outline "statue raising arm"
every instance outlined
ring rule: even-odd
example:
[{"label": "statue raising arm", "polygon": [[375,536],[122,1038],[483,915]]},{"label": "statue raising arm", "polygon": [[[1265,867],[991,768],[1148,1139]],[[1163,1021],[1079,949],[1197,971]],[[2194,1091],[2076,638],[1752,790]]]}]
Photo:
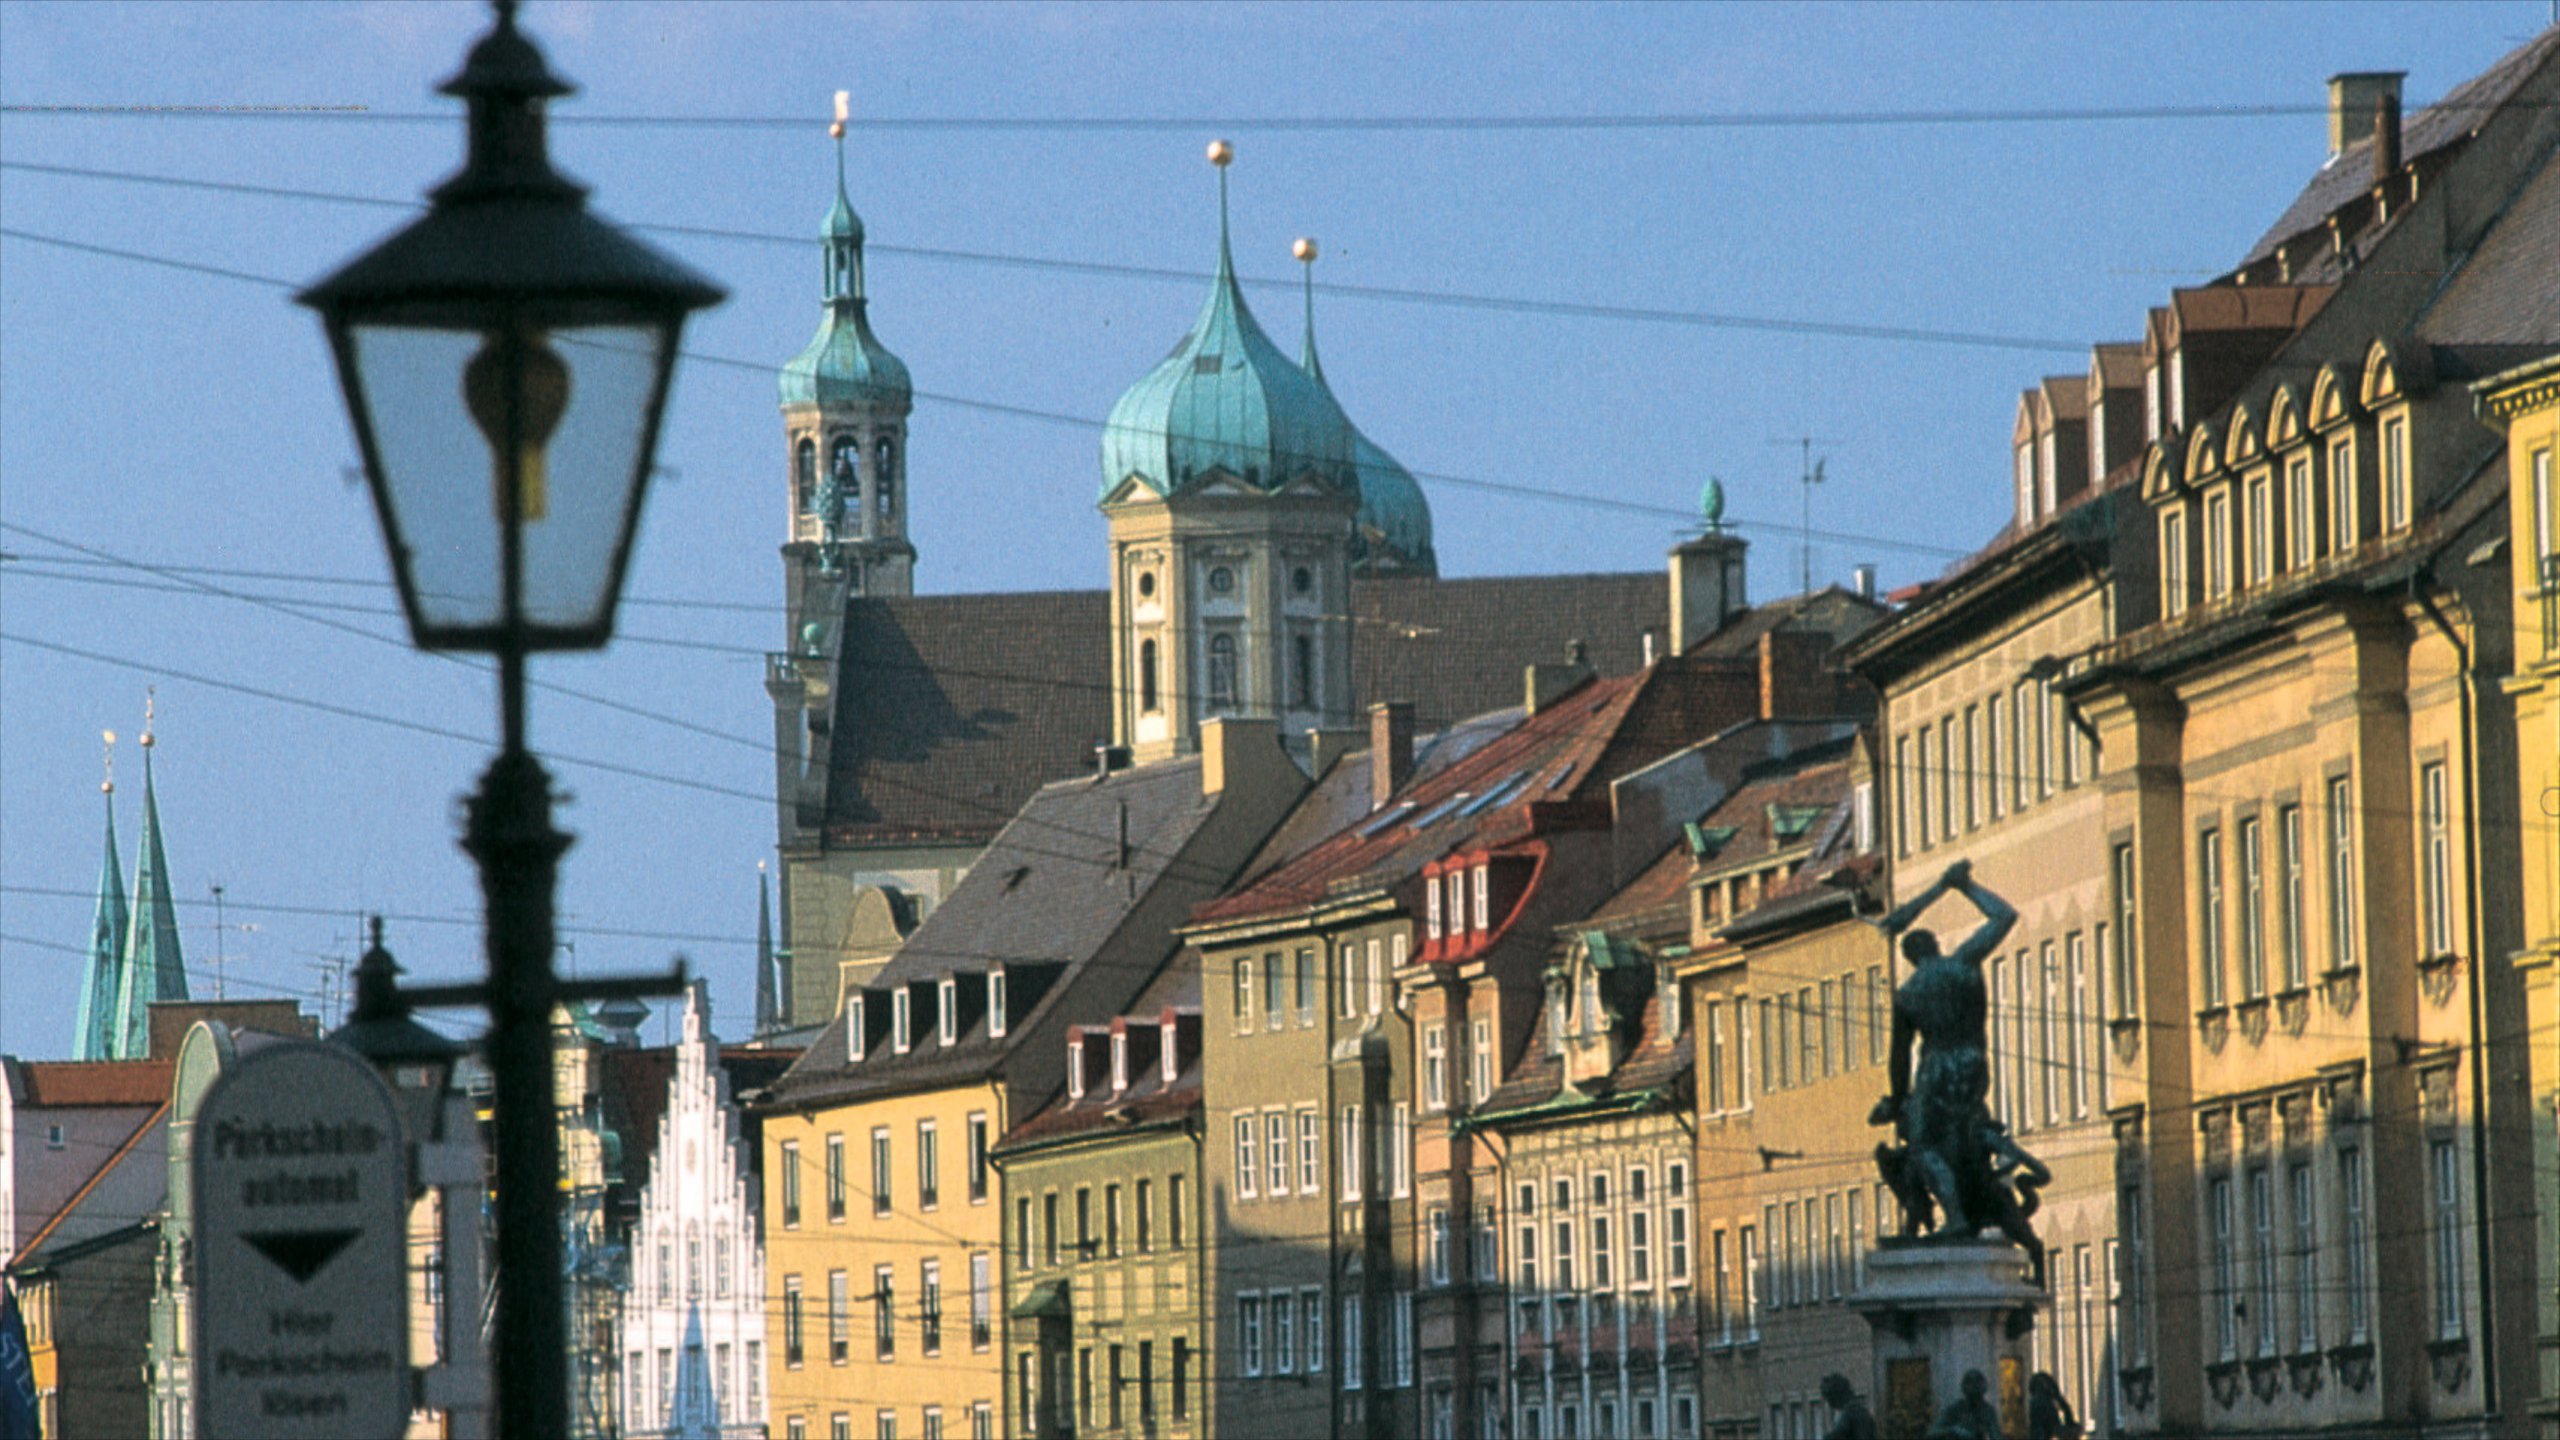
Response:
[{"label": "statue raising arm", "polygon": [[1969,862],[1960,860],[1951,865],[1939,884],[1963,893],[1983,917],[1983,923],[1952,952],[1952,958],[1977,968],[1987,960],[2018,922],[2017,912],[1998,895],[1972,881]]}]

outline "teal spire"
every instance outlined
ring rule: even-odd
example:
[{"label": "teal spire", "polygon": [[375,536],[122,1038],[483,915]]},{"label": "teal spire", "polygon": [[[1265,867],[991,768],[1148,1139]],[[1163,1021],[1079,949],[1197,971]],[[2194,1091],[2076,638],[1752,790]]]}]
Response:
[{"label": "teal spire", "polygon": [[[1361,502],[1355,521],[1351,558],[1356,571],[1372,574],[1437,574],[1431,535],[1432,519],[1427,501],[1412,474],[1353,424],[1353,458]],[[1304,275],[1305,338],[1300,366],[1332,398],[1317,352],[1312,302],[1312,266],[1319,253],[1316,241],[1303,237],[1294,243],[1292,254],[1301,262]]]},{"label": "teal spire", "polygon": [[154,736],[148,727],[141,736],[145,767],[145,833],[138,858],[130,925],[114,1019],[122,1028],[114,1059],[141,1059],[148,1054],[148,1008],[154,1003],[188,999],[183,957],[156,799],[152,760]]},{"label": "teal spire", "polygon": [[1241,292],[1232,262],[1225,168],[1233,153],[1223,140],[1210,146],[1210,160],[1220,171],[1220,223],[1218,265],[1209,294],[1190,330],[1167,357],[1125,391],[1113,408],[1103,438],[1101,499],[1107,501],[1133,481],[1160,496],[1178,493],[1214,471],[1255,489],[1276,490],[1305,475],[1341,492],[1354,488],[1351,426],[1320,380],[1284,355],[1256,321]]},{"label": "teal spire", "polygon": [[1304,319],[1304,336],[1302,348],[1301,367],[1321,385],[1327,385],[1317,348],[1312,297],[1312,266],[1318,254],[1317,243],[1311,238],[1301,238],[1293,244],[1293,255],[1302,263]]},{"label": "teal spire", "polygon": [[129,917],[118,853],[113,811],[112,735],[109,731],[109,773],[101,788],[105,801],[105,840],[89,959],[81,994],[77,1033],[71,1058],[84,1061],[114,1059],[120,1039],[119,1028],[114,1022],[122,983],[124,945]]},{"label": "teal spire", "polygon": [[759,908],[756,953],[755,1010],[754,1033],[761,1036],[778,1027],[777,996],[770,887],[764,864],[759,862]]},{"label": "teal spire", "polygon": [[832,130],[836,143],[836,189],[833,204],[822,226],[822,302],[826,309],[814,338],[779,374],[779,401],[783,407],[853,403],[904,412],[911,407],[912,389],[907,367],[870,331],[867,315],[867,285],[864,269],[864,226],[851,204],[845,178],[844,129],[841,121]]}]

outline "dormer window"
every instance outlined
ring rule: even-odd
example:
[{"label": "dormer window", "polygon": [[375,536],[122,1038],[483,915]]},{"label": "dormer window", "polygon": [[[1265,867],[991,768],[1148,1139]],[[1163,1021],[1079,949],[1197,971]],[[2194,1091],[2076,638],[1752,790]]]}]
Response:
[{"label": "dormer window", "polygon": [[2382,527],[2385,533],[2393,533],[2407,528],[2411,521],[2412,508],[2407,421],[2405,416],[2394,416],[2383,421],[2380,428],[2380,439]]},{"label": "dormer window", "polygon": [[2204,509],[2203,556],[2205,595],[2208,601],[2221,598],[2230,588],[2230,500],[2227,490],[2218,489],[2206,497]]},{"label": "dormer window", "polygon": [[1085,1092],[1085,1071],[1084,1067],[1085,1041],[1083,1032],[1079,1029],[1071,1034],[1068,1043],[1067,1086],[1070,1100],[1081,1100]]},{"label": "dormer window", "polygon": [[940,981],[937,990],[937,1034],[940,1045],[947,1047],[956,1043],[958,1010],[956,977],[946,977]]},{"label": "dormer window", "polygon": [[994,1038],[1002,1038],[1006,1035],[1009,1021],[1007,1003],[1007,990],[1006,972],[1000,967],[990,971],[987,976],[988,1024],[989,1035]]},{"label": "dormer window", "polygon": [[911,996],[907,988],[902,985],[892,993],[892,1035],[893,1051],[898,1054],[908,1053],[911,1042]]},{"label": "dormer window", "polygon": [[2307,451],[2290,456],[2286,464],[2286,484],[2288,511],[2286,520],[2292,568],[2309,569],[2317,557],[2316,490],[2313,480],[2311,456]]},{"label": "dormer window", "polygon": [[846,1041],[848,1061],[858,1062],[864,1059],[867,1043],[866,1000],[858,994],[850,998],[847,1007]]},{"label": "dormer window", "polygon": [[2262,472],[2246,481],[2246,579],[2251,586],[2265,583],[2273,573],[2275,549],[2272,475]]},{"label": "dormer window", "polygon": [[1129,1085],[1127,1036],[1124,1032],[1114,1031],[1111,1042],[1112,1087],[1115,1094],[1125,1092]]},{"label": "dormer window", "polygon": [[2021,442],[2014,448],[2014,463],[2017,518],[2021,528],[2032,525],[2036,518],[2037,487],[2035,482],[2033,453],[2029,443]]},{"label": "dormer window", "polygon": [[1447,874],[1448,897],[1450,914],[1450,927],[1453,935],[1463,933],[1467,925],[1466,897],[1464,888],[1465,871],[1453,870]]},{"label": "dormer window", "polygon": [[1435,879],[1426,879],[1426,935],[1429,940],[1437,941],[1443,937],[1443,919],[1441,890]]},{"label": "dormer window", "polygon": [[2352,549],[2357,541],[2358,524],[2356,504],[2357,481],[2353,441],[2349,434],[2340,434],[2329,442],[2328,450],[2330,507],[2329,520],[2331,554],[2342,554]]},{"label": "dormer window", "polygon": [[1581,1033],[1587,1036],[1600,1033],[1602,1027],[1599,988],[1596,970],[1586,969],[1582,978],[1581,995]]},{"label": "dormer window", "polygon": [[1474,928],[1480,931],[1490,930],[1489,865],[1480,864],[1472,868],[1474,912]]},{"label": "dormer window", "polygon": [[1547,1047],[1550,1054],[1559,1055],[1563,1053],[1568,1021],[1568,1000],[1561,983],[1557,983],[1551,991],[1549,1002],[1548,1040]]},{"label": "dormer window", "polygon": [[1178,1024],[1169,1018],[1161,1024],[1159,1044],[1160,1058],[1160,1076],[1163,1085],[1170,1086],[1177,1080],[1180,1061],[1178,1045]]}]

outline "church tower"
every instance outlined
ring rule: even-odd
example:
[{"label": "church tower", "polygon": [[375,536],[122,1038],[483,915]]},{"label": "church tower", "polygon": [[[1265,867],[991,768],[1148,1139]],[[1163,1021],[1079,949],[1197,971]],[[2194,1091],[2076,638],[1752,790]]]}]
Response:
[{"label": "church tower", "polygon": [[1355,517],[1361,505],[1354,429],[1320,379],[1282,353],[1254,318],[1235,278],[1228,231],[1226,170],[1233,150],[1222,140],[1208,147],[1220,184],[1220,246],[1212,289],[1188,335],[1113,406],[1102,442],[1101,507],[1112,539],[1113,738],[1141,763],[1196,751],[1201,725],[1214,716],[1272,718],[1284,736],[1353,724],[1349,585]]},{"label": "church tower", "polygon": [[81,997],[72,1059],[85,1061],[117,1059],[123,1033],[115,1018],[122,982],[124,950],[130,913],[123,887],[114,822],[113,731],[106,732],[107,768],[100,788],[105,798],[105,840],[93,932]]},{"label": "church tower", "polygon": [[[814,835],[825,807],[830,737],[846,603],[853,596],[910,596],[915,552],[907,537],[907,423],[913,397],[907,368],[874,335],[868,322],[863,225],[849,201],[844,177],[845,93],[837,93],[836,195],[821,230],[821,321],[811,341],[779,374],[779,399],[785,439],[788,523],[784,557],[787,619],[786,649],[768,656],[767,689],[775,707],[779,838],[786,847]],[[784,908],[790,905],[786,870]]]}]

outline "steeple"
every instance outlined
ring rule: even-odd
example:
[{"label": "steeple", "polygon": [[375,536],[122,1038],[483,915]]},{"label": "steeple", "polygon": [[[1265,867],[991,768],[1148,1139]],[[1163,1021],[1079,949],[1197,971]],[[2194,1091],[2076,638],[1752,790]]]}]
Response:
[{"label": "steeple", "polygon": [[[1436,557],[1431,540],[1432,521],[1428,503],[1410,472],[1345,417],[1352,430],[1354,463],[1361,498],[1352,541],[1352,565],[1357,574],[1437,576]],[[1317,350],[1312,295],[1312,267],[1319,254],[1315,239],[1303,236],[1293,243],[1292,254],[1302,264],[1305,325],[1301,367],[1332,398]]]},{"label": "steeple", "polygon": [[122,981],[123,948],[130,919],[118,856],[113,807],[113,730],[105,733],[106,771],[101,786],[105,811],[105,837],[94,924],[72,1058],[76,1060],[113,1060],[122,1035],[114,1022]]},{"label": "steeple", "polygon": [[1302,347],[1301,367],[1313,378],[1329,390],[1317,350],[1312,295],[1312,267],[1318,255],[1317,241],[1310,237],[1301,237],[1293,243],[1292,254],[1302,265],[1304,311],[1304,337]]},{"label": "steeple", "polygon": [[759,907],[756,961],[754,1033],[760,1037],[777,1027],[777,1000],[770,889],[765,863],[759,860]]},{"label": "steeple", "polygon": [[156,800],[153,759],[156,740],[151,708],[147,703],[145,728],[140,737],[145,767],[145,833],[138,859],[130,922],[114,1019],[122,1028],[115,1059],[139,1059],[147,1055],[149,1005],[188,998],[185,969]]}]

